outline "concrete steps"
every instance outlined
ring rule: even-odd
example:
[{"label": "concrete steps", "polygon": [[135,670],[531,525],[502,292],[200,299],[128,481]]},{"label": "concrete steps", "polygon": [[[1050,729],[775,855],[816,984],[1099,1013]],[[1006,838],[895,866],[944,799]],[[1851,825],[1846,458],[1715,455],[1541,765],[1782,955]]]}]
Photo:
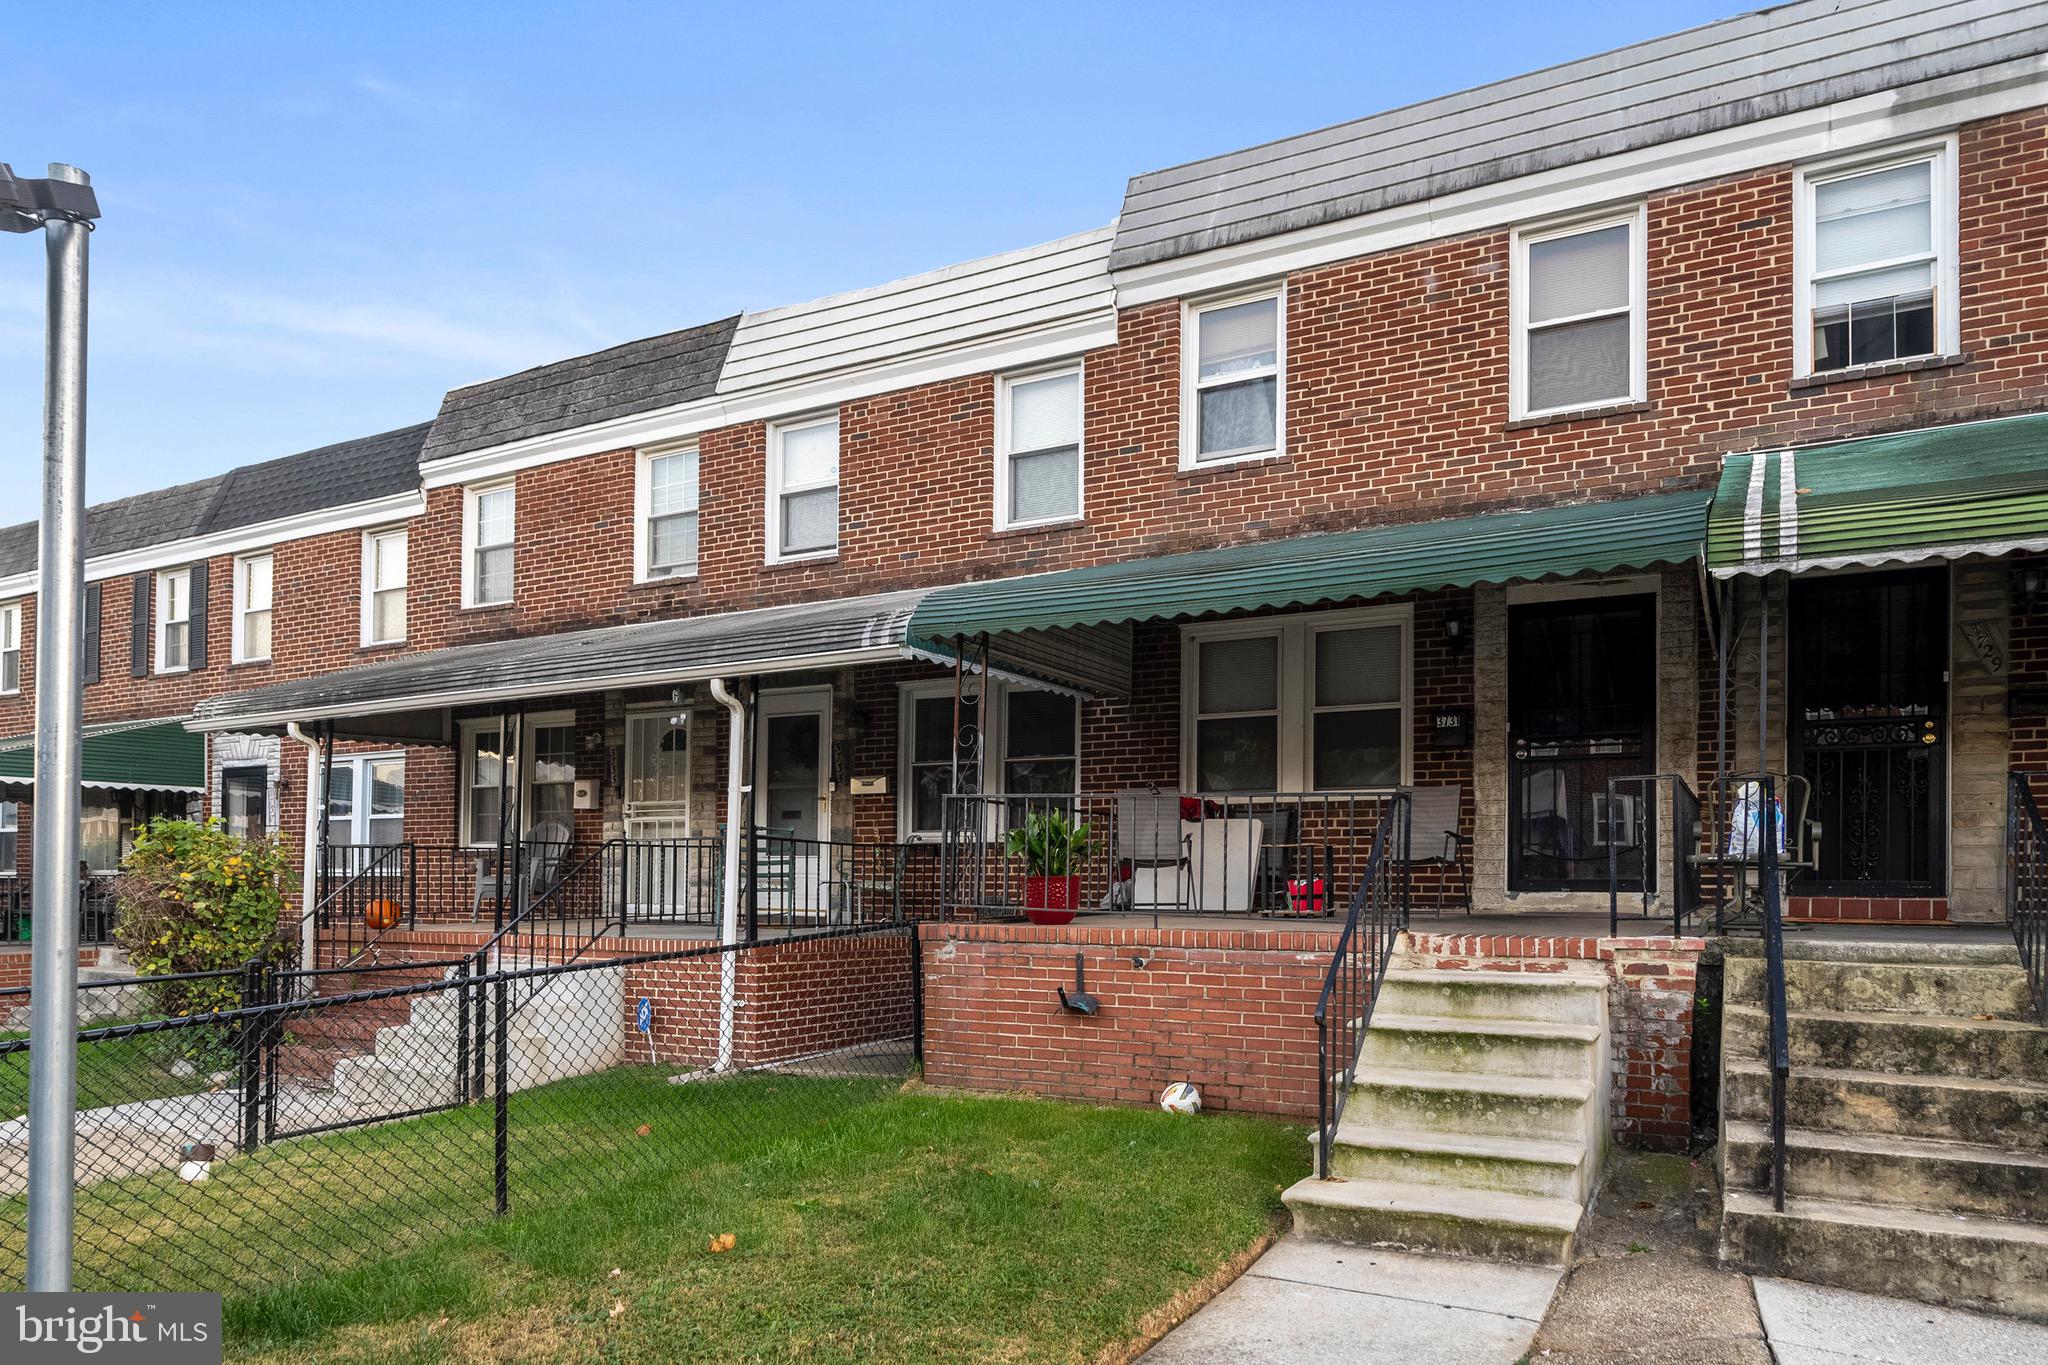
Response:
[{"label": "concrete steps", "polygon": [[1772,1209],[1767,1013],[1761,943],[1730,939],[1726,958],[1722,1074],[1723,1260],[1753,1273],[1786,1276],[1866,1292],[2048,1320],[2048,1031],[2030,1022],[2026,980],[2010,944],[1921,933],[1846,939],[1836,936],[1787,939],[1788,1075],[1786,1090],[1786,1207]]},{"label": "concrete steps", "polygon": [[1303,1233],[1342,1240],[1547,1264],[1564,1264],[1606,1151],[1608,1059],[1605,974],[1595,969],[1539,974],[1419,969],[1398,959],[1385,979],[1361,1053],[1358,1072],[1332,1143],[1331,1180],[1303,1179],[1283,1196]]}]

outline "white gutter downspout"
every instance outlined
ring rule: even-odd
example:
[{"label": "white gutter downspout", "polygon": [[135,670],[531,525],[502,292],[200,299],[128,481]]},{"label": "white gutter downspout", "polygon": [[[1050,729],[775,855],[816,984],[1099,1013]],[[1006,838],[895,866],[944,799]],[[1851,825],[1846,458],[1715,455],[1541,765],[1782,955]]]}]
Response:
[{"label": "white gutter downspout", "polygon": [[307,751],[307,777],[303,836],[301,926],[301,970],[310,970],[315,966],[316,932],[309,912],[313,907],[303,903],[317,885],[314,810],[315,801],[321,799],[325,784],[324,774],[320,770],[320,741],[302,731],[299,722],[287,723],[286,733],[305,746]]},{"label": "white gutter downspout", "polygon": [[714,677],[707,681],[713,697],[729,714],[728,761],[722,902],[724,909],[721,941],[728,947],[721,955],[719,1033],[714,1072],[732,1070],[736,1005],[736,953],[731,947],[739,942],[739,912],[740,860],[742,853],[742,821],[745,811],[746,736],[744,703],[727,689],[724,678]]}]

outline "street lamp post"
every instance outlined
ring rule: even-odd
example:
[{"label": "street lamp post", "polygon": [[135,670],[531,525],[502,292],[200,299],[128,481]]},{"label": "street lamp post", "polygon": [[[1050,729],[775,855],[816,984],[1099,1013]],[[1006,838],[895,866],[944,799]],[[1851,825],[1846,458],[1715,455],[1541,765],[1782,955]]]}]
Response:
[{"label": "street lamp post", "polygon": [[85,171],[52,162],[47,180],[19,180],[0,162],[0,231],[45,233],[47,254],[46,382],[43,439],[43,494],[39,554],[37,614],[33,942],[29,1123],[27,1290],[69,1291],[72,1273],[78,909],[79,817],[82,746],[82,606],[88,233],[99,209]]}]

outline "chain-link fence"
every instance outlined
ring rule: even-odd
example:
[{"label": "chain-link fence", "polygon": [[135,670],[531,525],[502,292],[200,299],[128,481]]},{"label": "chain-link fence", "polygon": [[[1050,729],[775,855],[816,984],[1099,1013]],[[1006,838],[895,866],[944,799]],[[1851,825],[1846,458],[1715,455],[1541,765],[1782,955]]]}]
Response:
[{"label": "chain-link fence", "polygon": [[[727,1159],[888,1094],[911,1072],[920,1027],[915,928],[899,925],[654,954],[607,956],[513,971],[473,958],[241,974],[239,1006],[183,1016],[165,1013],[176,986],[146,980],[88,991],[95,1025],[80,1032],[76,1126],[76,1284],[105,1290],[208,1289],[250,1294],[393,1255],[505,1212],[597,1196],[640,1175]],[[0,1287],[20,1287],[25,1271],[28,1045],[25,1032],[0,1032]],[[0,1006],[26,1006],[19,991]]]}]

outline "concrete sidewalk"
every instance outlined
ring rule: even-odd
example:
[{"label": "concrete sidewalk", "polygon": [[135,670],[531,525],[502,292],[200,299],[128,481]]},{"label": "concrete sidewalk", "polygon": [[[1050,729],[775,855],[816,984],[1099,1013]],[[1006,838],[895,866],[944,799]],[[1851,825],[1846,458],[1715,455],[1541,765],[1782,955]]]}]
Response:
[{"label": "concrete sidewalk", "polygon": [[1238,1365],[1298,1365],[1338,1361],[1362,1365],[1510,1365],[1526,1352],[1562,1275],[1562,1271],[1380,1250],[1288,1237],[1276,1244],[1235,1282],[1141,1357],[1147,1365]]},{"label": "concrete sidewalk", "polygon": [[1775,1279],[1756,1278],[1754,1288],[1766,1335],[1779,1365],[2035,1365],[2048,1359],[2048,1326],[1945,1309],[1917,1303]]}]

